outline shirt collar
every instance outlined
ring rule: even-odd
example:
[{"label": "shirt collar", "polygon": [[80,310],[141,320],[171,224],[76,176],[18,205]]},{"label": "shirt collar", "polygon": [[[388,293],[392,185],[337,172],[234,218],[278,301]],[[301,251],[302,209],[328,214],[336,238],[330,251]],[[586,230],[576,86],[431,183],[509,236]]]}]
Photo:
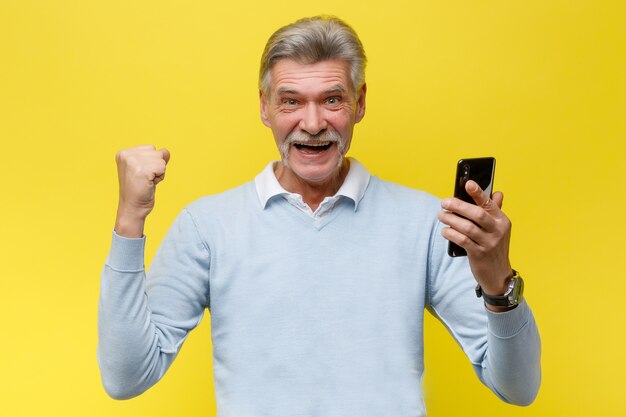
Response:
[{"label": "shirt collar", "polygon": [[[350,166],[349,171],[341,186],[334,196],[343,196],[351,199],[354,203],[354,209],[357,210],[359,203],[364,195],[370,180],[370,174],[365,167],[353,158],[349,158]],[[270,199],[277,196],[294,194],[285,190],[278,181],[274,173],[274,167],[277,161],[273,161],[268,164],[263,171],[255,177],[255,184],[258,197],[264,210]]]}]

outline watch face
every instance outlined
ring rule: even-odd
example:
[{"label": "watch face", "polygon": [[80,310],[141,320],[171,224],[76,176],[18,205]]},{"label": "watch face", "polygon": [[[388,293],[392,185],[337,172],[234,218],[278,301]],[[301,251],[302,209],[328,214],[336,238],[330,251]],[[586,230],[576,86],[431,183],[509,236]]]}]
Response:
[{"label": "watch face", "polygon": [[514,276],[508,280],[507,290],[503,296],[491,296],[482,292],[480,285],[475,286],[476,297],[483,297],[485,303],[495,306],[513,307],[517,305],[521,302],[523,294],[524,284],[523,280],[515,270],[514,272]]},{"label": "watch face", "polygon": [[521,300],[523,293],[523,280],[520,278],[511,278],[509,285],[509,290],[506,295],[509,301],[509,305],[513,306],[518,304]]}]

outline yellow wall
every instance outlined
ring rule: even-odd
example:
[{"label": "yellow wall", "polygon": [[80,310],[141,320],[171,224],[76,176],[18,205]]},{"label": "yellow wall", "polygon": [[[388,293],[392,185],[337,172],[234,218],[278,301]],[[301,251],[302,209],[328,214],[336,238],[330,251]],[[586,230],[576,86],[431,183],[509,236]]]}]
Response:
[{"label": "yellow wall", "polygon": [[256,85],[257,65],[264,42],[273,30],[304,15],[328,13],[343,17],[360,33],[369,57],[367,116],[357,128],[351,152],[378,176],[442,196],[451,194],[453,170],[458,158],[493,154],[498,160],[496,188],[505,191],[505,209],[514,222],[512,263],[526,278],[528,299],[536,314],[543,340],[544,381],[537,401],[527,409],[504,405],[479,384],[457,346],[434,319],[427,322],[425,393],[430,416],[626,416],[624,341],[624,269],[626,118],[626,3],[622,0],[580,0],[318,1],[215,2],[205,1],[63,1],[1,0],[0,5],[0,334],[0,414],[7,416],[214,416],[208,319],[191,336],[167,377],[139,399],[119,403],[109,399],[101,388],[95,357],[97,300],[100,271],[108,249],[116,203],[115,150],[146,142],[168,147],[173,154],[166,181],[158,187],[157,206],[148,223],[148,263],[175,214],[189,201],[248,181],[276,154],[270,132],[259,121]]}]

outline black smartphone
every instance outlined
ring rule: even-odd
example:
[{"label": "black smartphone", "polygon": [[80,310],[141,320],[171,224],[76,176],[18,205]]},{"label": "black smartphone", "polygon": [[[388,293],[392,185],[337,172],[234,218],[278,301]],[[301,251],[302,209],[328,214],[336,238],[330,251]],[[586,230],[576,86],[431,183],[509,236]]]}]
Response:
[{"label": "black smartphone", "polygon": [[[458,161],[455,182],[454,197],[458,198],[468,203],[475,204],[473,198],[466,192],[465,187],[468,180],[472,180],[478,183],[482,190],[491,196],[493,191],[493,186],[495,171],[495,158],[491,157],[484,157],[482,158],[462,159]],[[448,249],[448,253],[450,257],[467,256],[466,250],[449,240]]]}]

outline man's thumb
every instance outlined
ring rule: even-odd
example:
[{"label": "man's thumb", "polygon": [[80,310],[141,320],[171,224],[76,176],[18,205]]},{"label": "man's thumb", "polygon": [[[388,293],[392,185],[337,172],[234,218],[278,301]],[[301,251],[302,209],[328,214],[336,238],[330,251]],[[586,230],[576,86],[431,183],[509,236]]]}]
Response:
[{"label": "man's thumb", "polygon": [[162,154],[162,158],[165,160],[166,164],[169,162],[170,158],[170,152],[165,148],[163,148],[159,150]]},{"label": "man's thumb", "polygon": [[495,204],[501,209],[503,204],[503,201],[504,197],[502,192],[496,192],[492,195],[492,199]]}]

